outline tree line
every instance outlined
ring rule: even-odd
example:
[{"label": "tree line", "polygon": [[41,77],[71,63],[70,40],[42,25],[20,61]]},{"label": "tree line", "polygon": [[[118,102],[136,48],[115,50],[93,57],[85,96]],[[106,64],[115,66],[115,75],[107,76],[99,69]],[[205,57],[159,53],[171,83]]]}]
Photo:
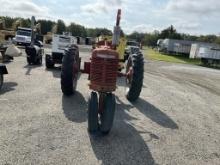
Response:
[{"label": "tree line", "polygon": [[[104,28],[87,28],[84,26],[80,25],[76,23],[71,23],[71,24],[67,26],[63,20],[59,19],[59,20],[55,22],[55,21],[41,19],[36,22],[41,24],[41,32],[44,36],[45,35],[49,32],[53,32],[55,27],[56,30],[55,30],[57,34],[61,34],[64,32],[71,32],[73,36],[86,37],[96,37],[102,34],[105,35],[112,35],[112,31],[108,29]],[[31,26],[31,20],[29,19],[20,18],[18,17],[14,18],[6,16],[7,17],[0,16],[0,19],[4,19],[5,21],[5,27],[9,29],[13,29],[13,23],[14,23],[19,20],[20,24],[20,26],[30,28]]]},{"label": "tree line", "polygon": [[145,45],[152,46],[152,47],[156,46],[158,39],[166,39],[164,38],[175,39],[186,40],[204,42],[220,44],[220,36],[212,35],[202,35],[198,36],[182,33],[178,33],[176,29],[175,29],[173,25],[170,26],[170,27],[163,29],[165,30],[159,31],[156,30],[152,33],[144,33],[134,32],[127,36],[127,38],[137,40],[135,41],[141,42]]},{"label": "tree line", "polygon": [[[156,46],[158,39],[166,39],[164,38],[176,39],[187,40],[204,42],[220,44],[220,36],[212,35],[202,35],[198,36],[181,33],[178,33],[174,26],[172,25],[167,28],[161,31],[156,30],[152,33],[141,33],[136,31],[130,34],[131,35],[126,35],[127,38],[141,42],[145,45],[152,46],[152,47]],[[112,35],[112,31],[108,29],[104,28],[88,28],[79,24],[75,23],[71,23],[67,26],[63,20],[54,21],[41,19],[36,22],[41,24],[41,32],[44,36],[45,35],[49,32],[50,32],[54,31],[54,27],[56,27],[56,32],[57,34],[61,34],[64,32],[71,32],[73,36],[86,37],[96,37],[102,34],[105,35]],[[0,19],[4,19],[6,28],[13,28],[13,23],[19,20],[22,27],[30,27],[31,25],[31,20],[29,19],[19,18],[5,17],[1,17],[0,15]],[[122,33],[124,35],[123,30]]]}]

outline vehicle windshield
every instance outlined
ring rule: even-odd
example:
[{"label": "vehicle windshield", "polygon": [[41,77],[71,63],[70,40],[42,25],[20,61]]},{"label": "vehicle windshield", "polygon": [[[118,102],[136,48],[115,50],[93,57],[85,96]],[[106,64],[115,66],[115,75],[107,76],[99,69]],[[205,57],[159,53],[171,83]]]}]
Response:
[{"label": "vehicle windshield", "polygon": [[127,44],[129,46],[139,46],[139,43],[137,42],[132,41],[128,41]]},{"label": "vehicle windshield", "polygon": [[31,36],[31,32],[27,31],[19,30],[17,31],[17,35],[27,36]]},{"label": "vehicle windshield", "polygon": [[59,42],[68,43],[70,43],[71,39],[68,37],[59,37]]}]

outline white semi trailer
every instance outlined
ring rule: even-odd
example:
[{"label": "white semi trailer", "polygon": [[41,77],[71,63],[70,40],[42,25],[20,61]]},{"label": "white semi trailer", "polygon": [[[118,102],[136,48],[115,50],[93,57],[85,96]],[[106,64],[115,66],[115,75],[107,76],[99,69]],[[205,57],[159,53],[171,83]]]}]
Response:
[{"label": "white semi trailer", "polygon": [[196,43],[196,41],[181,40],[171,39],[163,39],[165,40],[159,39],[157,43],[158,49],[159,51],[171,54],[184,54],[188,55],[190,53],[191,45],[194,43]]},{"label": "white semi trailer", "polygon": [[220,64],[220,45],[212,44],[192,44],[190,54],[190,58],[197,58],[201,59],[202,63],[205,65],[212,65],[217,66],[215,65],[219,66]]}]

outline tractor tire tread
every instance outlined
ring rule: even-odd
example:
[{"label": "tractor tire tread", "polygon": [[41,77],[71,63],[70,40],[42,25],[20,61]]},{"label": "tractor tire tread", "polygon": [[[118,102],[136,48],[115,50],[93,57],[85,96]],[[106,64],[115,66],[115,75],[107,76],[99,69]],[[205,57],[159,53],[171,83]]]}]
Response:
[{"label": "tractor tire tread", "polygon": [[132,60],[133,73],[133,77],[130,88],[126,94],[127,99],[132,102],[137,100],[141,92],[143,83],[144,75],[144,59],[142,54],[141,53],[137,54],[131,55],[129,60]]}]

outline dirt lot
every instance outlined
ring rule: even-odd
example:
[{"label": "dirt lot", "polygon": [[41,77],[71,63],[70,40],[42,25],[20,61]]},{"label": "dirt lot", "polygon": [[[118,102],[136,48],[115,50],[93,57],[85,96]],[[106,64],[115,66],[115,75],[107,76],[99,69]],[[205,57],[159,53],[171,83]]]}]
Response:
[{"label": "dirt lot", "polygon": [[[46,70],[44,66],[28,66],[23,55],[7,65],[10,74],[5,77],[5,83],[0,94],[0,164],[17,164],[21,165],[28,164],[92,164],[146,164],[178,164],[195,165],[220,164],[220,70],[211,69],[188,65],[149,61],[145,62],[145,74],[144,87],[140,98],[136,103],[132,104],[127,101],[124,96],[125,91],[123,79],[118,81],[119,86],[116,93],[117,97],[117,109],[113,128],[109,135],[104,137],[98,136],[90,136],[87,131],[87,101],[89,94],[87,76],[81,75],[77,88],[78,92],[73,97],[67,97],[63,96],[60,88],[60,69]],[[89,53],[84,48],[80,55],[88,59]]]}]

